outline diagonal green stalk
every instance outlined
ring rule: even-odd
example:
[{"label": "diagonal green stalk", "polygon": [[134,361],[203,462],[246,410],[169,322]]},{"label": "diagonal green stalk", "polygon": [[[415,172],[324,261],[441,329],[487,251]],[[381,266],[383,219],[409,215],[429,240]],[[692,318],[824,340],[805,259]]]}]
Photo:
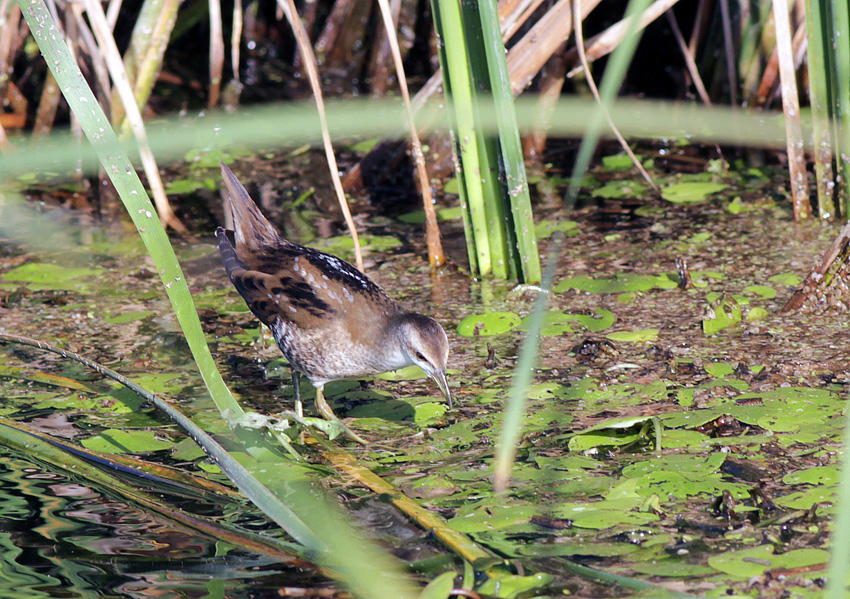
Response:
[{"label": "diagonal green stalk", "polygon": [[0,341],[9,341],[34,347],[55,353],[63,357],[72,359],[125,386],[162,411],[194,440],[215,462],[239,489],[244,494],[297,541],[310,550],[318,552],[327,551],[326,547],[291,509],[277,498],[210,436],[176,408],[156,395],[148,391],[133,381],[114,371],[81,355],[36,340],[10,335],[0,334]]},{"label": "diagonal green stalk", "polygon": [[[415,595],[410,582],[404,577],[398,564],[376,546],[359,537],[346,521],[336,506],[328,502],[305,481],[295,479],[282,472],[264,482],[178,409],[119,373],[77,354],[40,341],[12,335],[0,334],[0,340],[22,344],[52,352],[85,365],[131,389],[164,413],[191,437],[215,462],[244,495],[311,553],[311,557],[331,569],[329,573],[347,583],[358,596],[373,599],[412,599]],[[265,474],[275,464],[268,458],[257,470]],[[149,507],[149,502],[134,497],[137,501]]]},{"label": "diagonal green stalk", "polygon": [[[847,581],[850,576],[850,524],[850,509],[838,509],[835,514],[835,518],[832,524],[832,543],[828,573],[828,583],[824,599],[847,599]],[[848,459],[848,448],[850,448],[850,411],[846,411],[845,416],[845,427],[843,443],[843,454],[840,459],[840,465],[841,476],[838,488],[836,505],[841,506],[850,505],[850,459]]]},{"label": "diagonal green stalk", "polygon": [[[134,168],[88,86],[42,0],[19,0],[25,18],[71,108],[77,116],[98,157],[125,204],[156,266],[205,382],[222,414],[230,421],[244,414],[224,383],[206,344],[188,287],[170,244]],[[253,501],[298,540],[317,554],[317,558],[336,571],[359,597],[397,599],[414,596],[414,592],[395,561],[352,531],[336,508],[303,484],[286,476],[285,467],[257,431],[240,430],[238,434],[252,441],[251,454],[245,456],[247,467],[225,452],[214,458],[221,467],[234,475],[233,482],[245,492],[251,491]],[[213,441],[181,414],[171,411],[170,416],[182,427],[192,430],[191,436],[209,446]],[[266,474],[274,469],[276,476],[259,482],[253,474]],[[283,504],[279,497],[286,497],[288,504]],[[369,567],[373,567],[381,573],[377,576]],[[163,403],[161,409],[168,410],[169,406]]]},{"label": "diagonal green stalk", "polygon": [[76,114],[85,133],[113,184],[124,202],[127,210],[157,268],[160,277],[203,379],[219,410],[237,416],[242,414],[242,410],[221,377],[206,343],[188,286],[170,243],[144,188],[134,168],[56,27],[44,2],[40,0],[19,0],[22,12],[34,37],[72,110]]},{"label": "diagonal green stalk", "polygon": [[67,448],[53,443],[41,431],[27,431],[18,423],[0,417],[0,443],[25,454],[28,459],[34,459],[60,469],[75,477],[100,486],[107,491],[125,498],[131,502],[170,520],[211,537],[239,544],[246,549],[273,556],[279,560],[294,562],[303,567],[308,567],[310,563],[292,556],[303,552],[303,548],[280,540],[239,529],[224,522],[214,522],[192,515],[168,505],[159,497],[136,488],[107,471],[76,455],[69,454]]},{"label": "diagonal green stalk", "polygon": [[564,202],[566,210],[572,209],[582,180],[597,146],[605,119],[605,110],[612,114],[612,108],[628,67],[631,62],[639,37],[639,27],[638,16],[649,6],[649,0],[630,0],[625,17],[629,24],[623,40],[613,52],[606,68],[599,90],[601,106],[594,114],[585,131],[575,164]]},{"label": "diagonal green stalk", "polygon": [[527,390],[532,382],[537,361],[540,338],[546,309],[563,240],[563,234],[558,232],[554,235],[540,289],[529,320],[529,326],[521,347],[506,405],[502,427],[497,445],[494,470],[494,489],[496,493],[503,493],[507,491],[510,481],[510,473],[514,463],[525,417],[527,402]]}]

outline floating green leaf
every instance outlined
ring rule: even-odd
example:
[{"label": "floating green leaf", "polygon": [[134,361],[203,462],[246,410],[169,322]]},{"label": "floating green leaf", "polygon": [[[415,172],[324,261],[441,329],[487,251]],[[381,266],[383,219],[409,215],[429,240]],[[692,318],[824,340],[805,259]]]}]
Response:
[{"label": "floating green leaf", "polygon": [[448,406],[444,403],[426,402],[415,406],[414,422],[419,425],[425,425],[437,422],[441,420],[448,410]]},{"label": "floating green leaf", "polygon": [[658,336],[660,329],[641,329],[630,331],[620,331],[609,333],[605,337],[613,341],[626,342],[643,342],[655,340]]},{"label": "floating green leaf", "polygon": [[521,320],[519,316],[512,312],[489,312],[489,313],[470,315],[463,319],[457,326],[457,333],[465,337],[480,336],[489,336],[498,335],[509,331],[515,328],[520,324]]},{"label": "floating green leaf", "polygon": [[538,573],[526,576],[522,576],[494,570],[489,572],[489,578],[476,589],[481,595],[485,595],[507,599],[513,599],[520,595],[538,588],[544,587],[552,583],[554,576],[547,573]]},{"label": "floating green leaf", "polygon": [[726,184],[703,182],[686,182],[676,184],[666,187],[661,190],[662,198],[674,203],[681,204],[696,204],[704,201],[710,196],[727,188]]},{"label": "floating green leaf", "polygon": [[819,514],[823,514],[828,506],[834,503],[837,493],[836,487],[820,485],[803,491],[788,494],[781,497],[775,498],[774,502],[778,505],[785,508],[792,509],[808,510],[817,504]]},{"label": "floating green leaf", "polygon": [[730,296],[723,296],[718,300],[713,302],[702,322],[703,331],[706,336],[713,335],[726,328],[742,321],[742,311],[738,302]]},{"label": "floating green leaf", "polygon": [[578,543],[531,544],[524,547],[520,550],[520,554],[533,557],[566,556],[609,557],[623,556],[638,551],[638,546],[625,543],[603,542],[580,542]]},{"label": "floating green leaf", "polygon": [[449,571],[443,573],[431,580],[425,588],[421,592],[418,599],[448,599],[452,594],[454,587],[454,580],[457,574],[453,571]]},{"label": "floating green leaf", "polygon": [[384,373],[380,373],[374,376],[379,379],[395,381],[418,380],[426,378],[428,377],[421,368],[415,365],[411,365],[397,370]]},{"label": "floating green leaf", "polygon": [[647,189],[646,185],[635,180],[627,179],[625,180],[618,180],[610,181],[601,187],[593,190],[591,193],[594,197],[611,198],[635,197],[644,194]]},{"label": "floating green leaf", "polygon": [[715,377],[719,378],[723,378],[728,376],[734,373],[735,368],[730,364],[720,362],[716,363],[705,365],[705,370],[710,374]]},{"label": "floating green leaf", "polygon": [[[549,311],[543,314],[543,322],[541,330],[541,335],[546,336],[554,336],[573,333],[575,332],[574,327],[576,320],[575,316],[558,311]],[[522,319],[520,326],[521,330],[528,330],[530,315]]]},{"label": "floating green leaf", "polygon": [[789,287],[794,287],[798,286],[802,282],[798,274],[791,272],[787,272],[785,273],[781,273],[770,277],[767,281],[773,282]]},{"label": "floating green leaf", "polygon": [[148,318],[154,314],[154,312],[150,310],[139,310],[137,311],[129,312],[105,317],[105,320],[111,324],[124,324],[144,320]]},{"label": "floating green leaf", "polygon": [[777,294],[776,290],[772,287],[764,285],[751,285],[744,288],[744,293],[754,294],[759,296],[764,299],[770,299],[774,298]]},{"label": "floating green leaf", "polygon": [[763,575],[767,570],[782,569],[799,569],[811,566],[828,563],[830,553],[821,549],[807,548],[792,550],[775,556],[773,545],[765,544],[743,550],[728,552],[710,557],[707,563],[713,568],[736,578],[745,579]]},{"label": "floating green leaf", "polygon": [[708,456],[681,454],[671,454],[656,458],[642,460],[623,468],[623,475],[629,477],[637,477],[653,471],[667,470],[698,477],[706,476],[717,473],[725,460],[727,456],[719,451]]},{"label": "floating green leaf", "polygon": [[611,327],[615,323],[616,319],[615,315],[611,311],[604,309],[598,309],[594,311],[598,318],[587,315],[573,315],[576,322],[591,332],[600,332]]},{"label": "floating green leaf", "polygon": [[698,564],[692,564],[683,560],[670,558],[637,562],[630,564],[630,567],[637,572],[651,576],[658,576],[670,578],[688,578],[706,576],[715,572],[712,568]]},{"label": "floating green leaf", "polygon": [[467,510],[461,510],[458,515],[448,521],[448,525],[453,529],[460,532],[478,532],[494,530],[508,527],[521,522],[527,522],[538,510],[534,506],[526,505],[518,505],[503,507],[496,507],[492,506],[480,506]]},{"label": "floating green leaf", "polygon": [[768,311],[765,308],[758,306],[750,308],[747,312],[746,317],[746,322],[755,322],[767,319],[769,315]]},{"label": "floating green leaf", "polygon": [[792,484],[832,485],[838,484],[839,479],[839,472],[837,468],[833,466],[817,466],[802,470],[796,471],[785,475],[782,479],[783,483]]},{"label": "floating green leaf", "polygon": [[649,430],[654,431],[654,436],[651,440],[654,444],[657,451],[661,449],[661,426],[659,420],[654,417],[626,417],[611,419],[588,428],[569,440],[569,450],[578,452],[599,446],[611,445],[616,446],[623,446],[632,444],[644,439],[649,439]]},{"label": "floating green leaf", "polygon": [[630,170],[633,166],[632,160],[625,152],[620,154],[606,156],[602,158],[602,166],[599,170],[606,171],[625,171]]},{"label": "floating green leaf", "polygon": [[109,429],[82,441],[82,445],[91,450],[109,453],[143,453],[167,449],[175,445],[174,441],[165,440],[155,435],[154,431],[146,430],[127,431],[114,429]]},{"label": "floating green leaf", "polygon": [[551,237],[555,232],[560,231],[566,234],[574,233],[578,233],[578,224],[576,221],[568,220],[550,220],[546,219],[541,221],[535,225],[535,232],[538,239],[546,239]]},{"label": "floating green leaf", "polygon": [[678,287],[678,275],[672,274],[648,275],[641,275],[629,273],[623,273],[609,279],[595,279],[585,276],[573,277],[562,281],[554,287],[554,291],[560,293],[572,289],[578,289],[589,293],[604,294],[620,293],[634,291],[644,291],[652,289],[674,289]]},{"label": "floating green leaf", "polygon": [[30,283],[34,289],[76,290],[84,293],[88,287],[87,283],[79,279],[94,279],[103,275],[103,269],[99,268],[71,267],[50,263],[31,262],[20,266],[0,275],[0,280],[25,283]]}]

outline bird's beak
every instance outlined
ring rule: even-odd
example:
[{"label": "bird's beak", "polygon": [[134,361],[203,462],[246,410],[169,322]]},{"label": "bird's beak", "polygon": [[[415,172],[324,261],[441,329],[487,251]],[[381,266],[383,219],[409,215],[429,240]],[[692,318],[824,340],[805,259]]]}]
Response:
[{"label": "bird's beak", "polygon": [[446,398],[450,410],[453,406],[453,403],[446,376],[445,371],[438,371],[433,373],[428,373],[431,378],[436,382],[440,390]]}]

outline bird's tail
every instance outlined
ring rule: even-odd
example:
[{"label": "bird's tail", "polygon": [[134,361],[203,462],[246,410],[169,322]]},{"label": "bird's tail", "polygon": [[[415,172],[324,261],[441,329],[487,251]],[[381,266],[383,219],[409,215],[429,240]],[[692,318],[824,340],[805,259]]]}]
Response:
[{"label": "bird's tail", "polygon": [[262,213],[248,193],[246,189],[235,175],[224,163],[220,163],[223,179],[229,195],[229,204],[233,218],[235,233],[235,246],[240,253],[243,249],[262,247],[279,243],[281,238],[275,229]]},{"label": "bird's tail", "polygon": [[218,227],[216,231],[216,235],[218,239],[218,247],[223,264],[229,277],[233,280],[233,272],[239,270],[246,270],[246,265],[238,258],[234,245],[233,232],[227,231],[223,227]]}]

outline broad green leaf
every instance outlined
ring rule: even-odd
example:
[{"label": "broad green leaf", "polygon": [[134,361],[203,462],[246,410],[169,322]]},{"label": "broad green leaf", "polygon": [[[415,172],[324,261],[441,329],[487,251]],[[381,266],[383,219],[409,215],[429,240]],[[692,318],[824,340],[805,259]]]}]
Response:
[{"label": "broad green leaf", "polygon": [[451,592],[454,588],[454,580],[457,574],[453,571],[449,571],[441,574],[429,582],[419,595],[419,599],[448,599],[452,593]]},{"label": "broad green leaf", "polygon": [[663,198],[673,203],[682,204],[693,204],[703,202],[710,196],[726,189],[728,185],[719,183],[701,182],[683,182],[662,188],[661,193]]},{"label": "broad green leaf", "polygon": [[610,333],[604,336],[612,341],[627,342],[642,342],[651,341],[657,339],[660,329],[649,328],[651,329],[641,329],[630,331],[619,331]]},{"label": "broad green leaf", "polygon": [[519,316],[512,312],[492,312],[488,313],[469,315],[458,324],[457,329],[458,334],[465,337],[480,336],[489,336],[498,335],[509,331],[515,328],[520,324],[521,320]]},{"label": "broad green leaf", "polygon": [[126,431],[113,429],[109,429],[82,441],[82,445],[91,450],[109,453],[142,453],[170,449],[176,444],[172,441],[161,439],[151,430]]}]

